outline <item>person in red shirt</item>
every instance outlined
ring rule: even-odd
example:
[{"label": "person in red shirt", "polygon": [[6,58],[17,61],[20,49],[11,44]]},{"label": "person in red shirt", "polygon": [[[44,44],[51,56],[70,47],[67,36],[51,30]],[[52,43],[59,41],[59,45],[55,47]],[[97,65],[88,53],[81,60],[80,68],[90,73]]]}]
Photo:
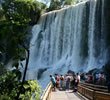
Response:
[{"label": "person in red shirt", "polygon": [[59,81],[60,79],[57,74],[55,74],[56,86],[58,89],[59,87]]}]

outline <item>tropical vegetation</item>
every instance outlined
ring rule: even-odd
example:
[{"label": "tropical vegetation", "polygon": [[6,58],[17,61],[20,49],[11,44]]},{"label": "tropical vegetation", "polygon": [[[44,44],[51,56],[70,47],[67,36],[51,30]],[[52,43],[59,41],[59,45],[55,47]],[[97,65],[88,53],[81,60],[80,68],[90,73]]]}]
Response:
[{"label": "tropical vegetation", "polygon": [[[4,0],[1,5],[0,8],[0,92],[0,100],[29,100],[34,99],[39,100],[40,94],[41,92],[40,87],[37,82],[38,81],[34,81],[30,80],[28,81],[25,80],[26,72],[26,67],[28,66],[29,54],[29,38],[28,36],[30,32],[30,27],[37,22],[40,17],[42,9],[45,8],[45,5],[34,0]],[[26,62],[24,75],[21,74],[19,67],[20,63],[22,67],[22,65],[21,61],[26,59]],[[28,56],[26,58],[25,53],[26,52],[28,52]],[[12,66],[13,66],[13,68],[9,68],[9,65]],[[9,64],[9,62],[13,62],[11,63]],[[23,79],[22,80],[22,75],[23,77]]]},{"label": "tropical vegetation", "polygon": [[[30,52],[29,49],[29,41],[31,37],[30,38],[31,28],[32,26],[37,23],[42,13],[42,12],[46,12],[63,8],[76,3],[76,0],[54,0],[46,1],[46,2],[51,4],[49,6],[43,3],[41,3],[36,0],[2,0],[0,7],[0,92],[0,100],[30,100],[32,99],[39,100],[41,94],[41,90],[39,84],[34,80],[30,80],[26,81],[25,79],[28,65]],[[23,76],[20,70],[20,67],[23,67],[22,62],[24,59],[26,62],[24,70],[24,73]]]}]

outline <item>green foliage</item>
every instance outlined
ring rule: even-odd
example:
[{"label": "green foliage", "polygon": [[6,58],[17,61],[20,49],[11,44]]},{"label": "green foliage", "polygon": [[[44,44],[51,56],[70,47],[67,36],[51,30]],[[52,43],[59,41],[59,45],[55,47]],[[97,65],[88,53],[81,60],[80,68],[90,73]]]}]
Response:
[{"label": "green foliage", "polygon": [[[68,6],[71,5],[76,4],[76,1],[78,0],[50,0],[50,5],[48,9],[47,7],[47,11],[57,10]],[[47,3],[47,0],[46,1]]]},{"label": "green foliage", "polygon": [[2,6],[0,6],[0,20],[3,20],[4,18],[4,13],[2,12],[4,12],[2,8]]},{"label": "green foliage", "polygon": [[28,48],[29,44],[28,46],[29,41],[26,37],[29,32],[28,31],[28,27],[31,23],[31,25],[37,22],[40,16],[42,9],[46,8],[44,7],[46,6],[42,3],[40,3],[35,0],[4,0],[4,2],[2,4],[2,9],[3,7],[2,11],[0,12],[4,14],[6,19],[0,21],[0,51],[3,53],[5,53],[7,59],[6,59],[5,63],[7,63],[9,59],[20,60],[18,59],[23,60],[24,58],[23,53],[24,55],[24,47],[27,48]]},{"label": "green foliage", "polygon": [[[4,1],[2,4],[2,10],[0,7],[0,16],[2,19],[2,13],[4,17],[5,15],[5,19],[3,20],[0,19],[0,92],[0,100],[16,100],[17,95],[19,92],[21,85],[22,87],[21,77],[21,73],[18,68],[19,64],[18,63],[26,58],[24,56],[25,52],[26,51],[24,50],[29,48],[29,44],[27,44],[28,41],[27,36],[29,33],[28,29],[29,25],[32,25],[37,22],[40,16],[41,12],[41,10],[45,8],[45,5],[38,2],[34,0],[4,0]],[[20,96],[21,100],[31,100],[34,96],[34,99],[38,100],[40,96],[39,94],[41,93],[40,88],[37,82],[35,81],[25,81],[24,85],[23,83],[22,93],[21,91],[19,98]],[[4,69],[4,66],[8,63],[11,58],[14,61],[13,66],[16,68],[13,70],[8,70]],[[2,59],[5,54],[5,61],[2,60]]]},{"label": "green foliage", "polygon": [[[22,57],[24,53],[24,51],[23,47],[20,46],[25,44],[24,43],[27,41],[25,36],[26,36],[28,32],[26,31],[24,30],[26,30],[27,26],[27,24],[18,24],[20,23],[9,21],[11,22],[7,21],[2,21],[0,25],[1,26],[0,33],[0,38],[1,42],[0,43],[0,50],[3,54],[3,52],[6,53],[7,57],[7,59],[13,58],[14,59],[18,59]],[[24,32],[25,31],[25,34]]]},{"label": "green foliage", "polygon": [[24,84],[25,94],[21,94],[20,97],[21,98],[23,99],[21,100],[39,100],[40,98],[40,96],[41,92],[40,87],[36,81],[28,81],[28,84]]},{"label": "green foliage", "polygon": [[[15,97],[17,92],[18,92],[18,88],[20,83],[20,81],[18,81],[18,77],[19,78],[15,71],[13,70],[14,71],[5,70],[2,72],[0,72],[0,87],[1,85],[0,89],[1,93],[0,91],[0,98],[1,96],[0,100],[4,100],[2,99],[7,100],[13,100],[11,99]],[[18,71],[17,74],[19,71],[18,69]]]},{"label": "green foliage", "polygon": [[[21,86],[21,81],[19,80],[21,77],[21,72],[18,70],[15,69],[11,71],[9,70],[5,70],[2,72],[0,72],[0,87],[1,85],[0,89],[1,93],[0,91],[0,100],[15,100],[16,97],[19,90],[20,84]],[[23,90],[21,94],[20,95],[20,99],[23,100],[30,100],[34,98],[35,100],[39,100],[41,92],[40,87],[36,81],[25,81],[25,84],[23,86]]]},{"label": "green foliage", "polygon": [[35,0],[4,0],[6,1],[2,4],[6,18],[9,20],[13,20],[20,23],[29,23],[34,24],[32,23],[37,23],[38,20],[40,16],[41,12],[41,11],[44,7],[44,5],[40,3]]}]

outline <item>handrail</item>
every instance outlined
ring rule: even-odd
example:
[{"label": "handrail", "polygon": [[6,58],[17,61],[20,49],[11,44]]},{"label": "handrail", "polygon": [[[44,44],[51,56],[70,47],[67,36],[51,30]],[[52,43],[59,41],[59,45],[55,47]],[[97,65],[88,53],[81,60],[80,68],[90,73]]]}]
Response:
[{"label": "handrail", "polygon": [[92,87],[90,86],[80,85],[85,87],[91,89],[95,91],[108,92],[108,90],[107,89],[103,89],[96,87]]},{"label": "handrail", "polygon": [[47,86],[42,95],[40,99],[41,100],[49,100],[50,95],[52,87],[51,85],[51,81]]},{"label": "handrail", "polygon": [[85,83],[80,83],[78,86],[78,92],[84,96],[91,100],[110,100],[110,93],[107,93],[107,88],[106,90],[107,87],[102,86],[102,90],[101,87],[101,86],[91,84]]},{"label": "handrail", "polygon": [[107,89],[107,86],[97,85],[92,84],[88,83],[84,83],[80,82],[80,84],[82,84],[88,86],[99,88],[103,89]]}]

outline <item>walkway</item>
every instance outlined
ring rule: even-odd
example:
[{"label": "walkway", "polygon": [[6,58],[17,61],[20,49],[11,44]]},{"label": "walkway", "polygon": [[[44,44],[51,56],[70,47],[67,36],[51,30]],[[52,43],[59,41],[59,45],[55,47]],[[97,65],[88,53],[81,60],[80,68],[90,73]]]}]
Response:
[{"label": "walkway", "polygon": [[56,90],[56,92],[52,92],[50,100],[85,100],[79,96],[78,95],[77,93],[73,92],[71,91],[73,90],[63,91]]}]

